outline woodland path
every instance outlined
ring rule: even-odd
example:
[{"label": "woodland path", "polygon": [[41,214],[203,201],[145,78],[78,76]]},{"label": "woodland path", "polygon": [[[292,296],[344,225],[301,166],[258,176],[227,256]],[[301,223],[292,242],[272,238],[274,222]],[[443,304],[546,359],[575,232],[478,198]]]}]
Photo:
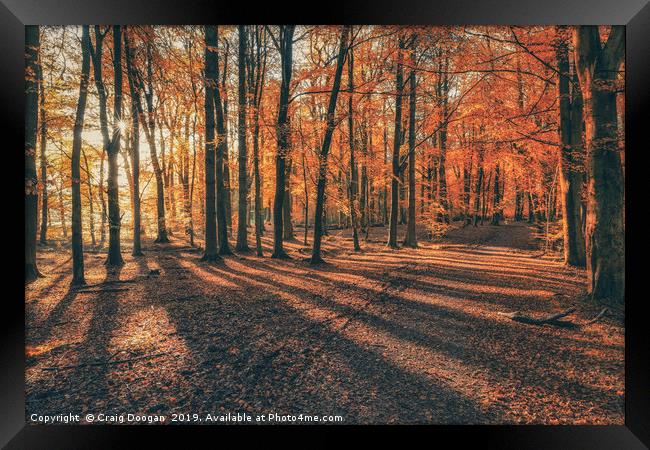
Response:
[{"label": "woodland path", "polygon": [[[70,291],[70,256],[43,252],[38,266],[49,275],[26,288],[27,358],[27,413],[51,414],[64,413],[217,413],[341,415],[346,423],[570,423],[623,424],[624,414],[624,332],[621,319],[612,313],[594,324],[571,328],[518,324],[499,313],[517,310],[530,315],[550,314],[582,301],[584,271],[564,267],[558,259],[542,256],[529,225],[516,223],[499,226],[468,227],[451,231],[441,243],[422,242],[418,249],[388,250],[384,245],[385,228],[373,228],[362,253],[351,252],[350,230],[333,232],[324,241],[326,265],[312,268],[298,242],[287,244],[292,261],[272,261],[267,240],[264,259],[248,254],[226,258],[223,264],[209,265],[199,261],[200,253],[176,241],[166,246],[146,245],[143,259],[125,255],[126,265],[119,271],[106,273],[103,254],[86,255],[88,288]],[[599,312],[596,305],[585,304],[571,319],[582,324]],[[152,269],[160,269],[160,275],[147,276]]]}]

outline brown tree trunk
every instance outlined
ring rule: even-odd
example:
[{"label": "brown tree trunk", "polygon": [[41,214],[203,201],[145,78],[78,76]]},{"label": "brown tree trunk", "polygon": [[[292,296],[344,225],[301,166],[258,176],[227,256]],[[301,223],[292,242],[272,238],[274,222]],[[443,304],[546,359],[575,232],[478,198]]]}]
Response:
[{"label": "brown tree trunk", "polygon": [[120,126],[122,115],[122,72],[121,51],[122,45],[121,40],[121,26],[113,26],[114,57],[113,62],[115,91],[114,96],[113,121],[114,127],[112,139],[107,151],[108,161],[108,181],[107,186],[108,208],[109,236],[109,245],[106,266],[120,266],[124,264],[121,254],[120,241],[121,219],[119,204],[118,163],[117,159],[120,151],[121,141],[121,133]]},{"label": "brown tree trunk", "polygon": [[141,107],[139,107],[140,101],[135,78],[135,73],[133,65],[133,50],[130,46],[128,28],[124,29],[124,42],[128,83],[131,97],[132,140],[131,149],[132,172],[133,218],[133,243],[132,256],[142,256],[141,235],[141,207],[139,181],[139,151],[139,116]]},{"label": "brown tree trunk", "polygon": [[214,91],[217,87],[217,36],[215,26],[205,26],[205,54],[204,58],[205,64],[205,156],[205,249],[202,260],[210,262],[222,260],[218,253],[217,238],[215,172],[215,122]]},{"label": "brown tree trunk", "polygon": [[396,86],[395,111],[394,131],[392,165],[391,192],[391,205],[389,225],[389,239],[387,245],[391,248],[397,248],[397,229],[399,210],[399,189],[400,167],[400,154],[402,111],[403,77],[403,51],[405,47],[405,41],[403,36],[399,37],[396,68],[396,76],[395,80]]},{"label": "brown tree trunk", "polygon": [[357,164],[355,158],[355,144],[353,98],[354,82],[354,57],[353,48],[348,49],[348,88],[349,92],[348,97],[348,128],[349,136],[348,140],[349,144],[350,181],[349,188],[349,201],[350,215],[352,227],[353,243],[354,251],[360,251],[361,249],[359,244],[358,231],[357,204],[358,173]]},{"label": "brown tree trunk", "polygon": [[579,267],[586,267],[586,246],[582,229],[581,216],[581,190],[583,181],[582,168],[584,164],[582,138],[582,99],[577,77],[573,81],[573,86],[570,92],[571,81],[567,31],[567,27],[557,27],[557,43],[556,56],[560,75],[558,85],[560,132],[560,137],[562,146],[560,152],[560,179],[563,223],[564,253],[564,260],[566,264]]},{"label": "brown tree trunk", "polygon": [[588,166],[587,214],[586,219],[586,261],[588,280],[588,293],[595,299],[622,303],[624,299],[625,282],[624,190],[623,173],[617,135],[616,82],[618,71],[624,56],[625,31],[623,26],[613,26],[606,43],[602,47],[598,26],[580,26],[575,29],[575,40],[576,64],[584,101],[584,112]]},{"label": "brown tree trunk", "polygon": [[38,84],[40,41],[39,26],[25,26],[25,96],[26,100],[25,137],[25,282],[30,283],[40,276],[37,266],[36,255],[36,243],[38,212],[38,180],[35,160],[37,139],[38,115]]},{"label": "brown tree trunk", "polygon": [[408,171],[409,175],[408,194],[408,217],[407,232],[404,245],[411,247],[417,247],[416,224],[416,195],[415,172],[416,159],[415,150],[415,137],[416,129],[415,125],[416,103],[416,86],[417,82],[415,68],[416,59],[415,55],[416,47],[416,35],[414,35],[411,47],[411,69],[409,79],[409,134],[408,143],[409,147],[408,160]]},{"label": "brown tree trunk", "polygon": [[82,135],[87,97],[90,67],[90,61],[89,48],[90,44],[89,31],[89,26],[83,26],[82,43],[82,65],[79,95],[77,105],[75,122],[73,132],[73,139],[71,161],[72,199],[72,250],[73,270],[72,285],[85,285],[84,268],[83,241],[82,214],[81,193],[80,186],[81,182],[80,171],[80,161],[82,141]]},{"label": "brown tree trunk", "polygon": [[247,35],[245,26],[238,25],[239,39],[238,85],[238,162],[239,166],[238,177],[238,225],[237,238],[235,250],[239,252],[250,252],[247,240],[247,227],[248,223],[247,214],[248,187],[247,176],[247,164],[248,160],[246,142],[246,112],[247,100],[246,81]]},{"label": "brown tree trunk", "polygon": [[325,201],[325,195],[327,176],[327,157],[329,152],[335,124],[335,116],[336,103],[339,91],[345,57],[348,50],[348,42],[351,38],[351,26],[344,26],[341,31],[340,39],[340,43],[334,80],[329,100],[327,116],[327,125],[319,157],[319,167],[317,187],[316,205],[314,227],[314,236],[312,249],[311,264],[317,264],[323,262],[321,255],[321,243],[324,225]]},{"label": "brown tree trunk", "polygon": [[38,70],[39,98],[39,117],[40,147],[40,173],[42,189],[41,192],[41,212],[40,235],[39,241],[42,245],[47,243],[48,211],[47,162],[46,150],[47,132],[44,85],[42,64],[38,63]]},{"label": "brown tree trunk", "polygon": [[283,209],[285,193],[286,159],[289,148],[290,130],[288,118],[289,92],[292,70],[293,44],[294,25],[287,26],[280,26],[280,34],[278,43],[281,60],[281,82],[276,134],[277,134],[276,175],[276,186],[273,209],[274,235],[274,250],[271,258],[289,258],[283,247]]}]

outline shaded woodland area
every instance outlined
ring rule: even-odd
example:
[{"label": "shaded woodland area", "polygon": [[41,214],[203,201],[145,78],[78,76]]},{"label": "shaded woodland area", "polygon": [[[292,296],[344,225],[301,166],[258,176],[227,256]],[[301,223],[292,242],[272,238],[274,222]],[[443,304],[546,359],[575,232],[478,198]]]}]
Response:
[{"label": "shaded woodland area", "polygon": [[25,257],[28,410],[57,413],[69,406],[91,413],[97,406],[167,413],[178,408],[256,411],[263,409],[340,414],[352,423],[623,423],[624,205],[624,28],[617,26],[453,27],[359,26],[84,26],[76,27],[26,27]]}]

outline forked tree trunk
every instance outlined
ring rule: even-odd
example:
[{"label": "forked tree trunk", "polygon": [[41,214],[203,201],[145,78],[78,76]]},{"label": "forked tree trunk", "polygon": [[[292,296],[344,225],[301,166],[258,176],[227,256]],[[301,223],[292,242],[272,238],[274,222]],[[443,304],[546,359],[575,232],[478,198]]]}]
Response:
[{"label": "forked tree trunk", "polygon": [[333,84],[329,99],[326,123],[327,123],[326,129],[319,157],[319,166],[314,227],[314,237],[312,249],[311,264],[318,264],[323,262],[321,255],[321,243],[325,221],[323,216],[326,215],[325,207],[325,195],[327,176],[327,159],[331,144],[332,137],[335,125],[335,116],[336,103],[339,91],[345,57],[348,50],[348,43],[351,38],[351,26],[344,26],[341,32],[339,50],[337,58],[337,62]]}]

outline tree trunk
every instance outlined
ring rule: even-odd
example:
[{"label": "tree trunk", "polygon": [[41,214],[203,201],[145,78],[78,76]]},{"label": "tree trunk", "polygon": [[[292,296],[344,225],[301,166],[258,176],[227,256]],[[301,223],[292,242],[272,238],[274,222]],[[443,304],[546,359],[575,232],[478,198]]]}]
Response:
[{"label": "tree trunk", "polygon": [[569,60],[567,28],[559,25],[556,29],[557,40],[556,58],[560,75],[558,84],[560,136],[562,146],[560,152],[560,180],[562,207],[564,248],[564,262],[569,265],[580,267],[584,267],[586,263],[585,256],[585,245],[581,221],[581,207],[582,167],[583,163],[582,152],[582,98],[579,94],[580,89],[576,86],[578,82],[577,78],[573,80],[574,84],[570,93],[570,64]]},{"label": "tree trunk", "polygon": [[47,137],[47,128],[45,102],[43,72],[42,66],[39,62],[38,67],[39,99],[39,115],[40,147],[40,172],[42,189],[41,190],[41,212],[40,235],[39,241],[42,245],[47,243],[48,209],[47,168],[46,143]]},{"label": "tree trunk", "polygon": [[351,38],[351,26],[344,26],[341,32],[340,43],[334,80],[329,100],[327,116],[327,125],[319,157],[319,167],[317,187],[316,205],[314,227],[314,236],[312,249],[311,264],[317,264],[323,262],[321,255],[321,243],[323,232],[324,222],[323,217],[325,210],[324,206],[325,202],[325,193],[327,177],[327,159],[330,147],[335,124],[335,115],[336,103],[339,91],[345,57],[348,50],[348,42]]},{"label": "tree trunk", "polygon": [[92,184],[91,171],[86,152],[82,149],[82,155],[84,159],[85,170],[86,174],[86,184],[88,193],[89,203],[89,220],[91,240],[91,244],[93,248],[96,247],[95,229],[94,206]]},{"label": "tree trunk", "polygon": [[[227,134],[226,125],[227,117],[224,111],[221,92],[221,88],[218,86],[213,90],[214,100],[214,106],[216,113],[216,126],[217,134],[216,157],[215,166],[216,164],[216,197],[217,233],[220,255],[228,255],[232,254],[228,241],[228,204],[230,203],[227,197],[228,192],[224,180],[224,157],[227,153],[226,147],[227,143],[226,138]],[[218,72],[219,64],[219,54],[217,48],[216,55],[217,62],[216,66]],[[218,26],[216,30],[218,46]]]},{"label": "tree trunk", "polygon": [[215,164],[215,122],[214,91],[217,87],[217,36],[215,26],[205,26],[205,128],[206,132],[205,143],[205,249],[202,260],[210,262],[222,260],[218,254],[216,213]]},{"label": "tree trunk", "polygon": [[598,26],[580,26],[575,29],[576,64],[584,101],[584,112],[589,179],[588,186],[586,228],[586,261],[588,280],[588,293],[595,299],[623,303],[625,290],[624,231],[624,192],[623,173],[618,143],[615,83],[624,54],[625,32],[623,26],[613,26],[606,43],[602,47]]},{"label": "tree trunk", "polygon": [[415,137],[416,129],[415,124],[416,116],[416,76],[415,67],[416,59],[415,55],[416,43],[416,36],[414,34],[411,51],[411,70],[409,78],[409,136],[408,143],[409,147],[408,162],[409,182],[408,189],[409,193],[408,206],[408,219],[407,232],[404,245],[411,247],[417,247],[416,226],[416,195],[415,172],[416,159],[415,152]]},{"label": "tree trunk", "polygon": [[122,118],[122,73],[121,50],[122,45],[121,40],[121,26],[113,26],[114,57],[113,62],[115,91],[114,96],[113,121],[113,136],[107,152],[108,158],[108,182],[107,186],[109,234],[109,245],[106,266],[120,266],[124,263],[121,255],[120,240],[121,218],[119,204],[118,161],[117,161],[120,150],[121,142],[121,134],[120,125]]},{"label": "tree trunk", "polygon": [[391,205],[389,227],[389,235],[388,246],[391,248],[397,248],[397,227],[399,211],[399,188],[400,166],[400,157],[399,153],[400,149],[401,133],[402,109],[403,77],[403,51],[405,47],[405,42],[403,36],[399,36],[396,70],[396,82],[395,114],[392,165],[391,192]]},{"label": "tree trunk", "polygon": [[73,139],[71,160],[72,200],[72,250],[73,270],[72,285],[85,285],[84,268],[83,241],[82,214],[81,193],[80,186],[81,182],[80,171],[80,161],[82,141],[82,136],[87,97],[90,67],[90,61],[89,48],[90,44],[89,31],[89,26],[83,26],[82,43],[82,64],[80,88],[76,111],[76,115],[73,133]]},{"label": "tree trunk", "polygon": [[281,60],[281,82],[276,134],[277,134],[276,175],[276,186],[273,209],[274,233],[274,250],[271,258],[289,258],[283,247],[283,209],[285,192],[286,159],[289,149],[290,129],[288,120],[289,92],[292,70],[293,43],[294,25],[279,26],[280,30],[279,48]]},{"label": "tree trunk", "polygon": [[25,282],[30,283],[40,276],[37,266],[36,255],[36,243],[38,212],[38,180],[35,161],[37,137],[38,117],[38,84],[40,41],[39,26],[25,26],[25,96],[26,100],[25,139]]},{"label": "tree trunk", "polygon": [[247,224],[248,226],[247,213],[248,185],[247,178],[247,160],[248,162],[246,143],[246,106],[247,102],[246,81],[246,59],[247,35],[245,26],[238,25],[239,39],[238,85],[238,98],[239,102],[238,117],[238,161],[239,165],[238,180],[238,228],[236,245],[235,249],[239,252],[250,252],[247,240]]},{"label": "tree trunk", "polygon": [[348,88],[349,92],[348,99],[348,123],[350,159],[349,205],[351,222],[352,226],[353,244],[354,251],[361,251],[359,243],[358,232],[357,205],[358,171],[355,159],[354,121],[353,101],[354,79],[354,57],[353,48],[348,49]]},{"label": "tree trunk", "polygon": [[133,198],[133,243],[132,256],[142,256],[141,235],[141,207],[139,181],[139,151],[139,117],[140,109],[138,105],[140,101],[135,78],[135,74],[133,64],[133,50],[130,45],[129,38],[128,29],[124,29],[124,42],[128,82],[131,98],[132,140],[131,149]]},{"label": "tree trunk", "polygon": [[502,219],[501,198],[500,182],[501,168],[500,163],[496,163],[495,172],[493,194],[493,213],[491,223],[491,225],[499,226]]}]

